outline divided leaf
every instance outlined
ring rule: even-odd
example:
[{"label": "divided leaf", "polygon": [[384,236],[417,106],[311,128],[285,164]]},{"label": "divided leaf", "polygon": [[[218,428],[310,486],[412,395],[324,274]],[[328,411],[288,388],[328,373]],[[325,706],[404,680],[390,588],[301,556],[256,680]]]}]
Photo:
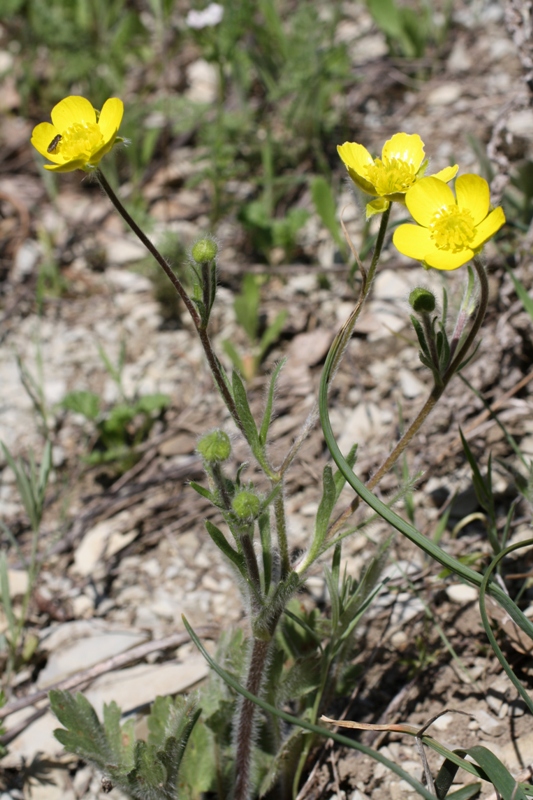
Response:
[{"label": "divided leaf", "polygon": [[121,726],[121,710],[114,702],[104,707],[104,723],[100,722],[90,702],[79,692],[75,697],[66,691],[52,690],[50,694],[51,709],[66,729],[56,729],[54,734],[67,750],[94,764],[120,789],[138,800],[178,800],[178,772],[186,746],[201,709],[195,710],[193,701],[179,697],[174,700],[169,697],[157,697],[147,721],[149,732],[148,741],[135,741],[133,718]]}]

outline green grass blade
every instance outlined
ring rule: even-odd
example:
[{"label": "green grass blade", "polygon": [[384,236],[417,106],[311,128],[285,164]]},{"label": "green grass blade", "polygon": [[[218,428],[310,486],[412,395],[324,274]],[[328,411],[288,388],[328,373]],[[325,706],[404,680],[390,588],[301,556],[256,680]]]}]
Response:
[{"label": "green grass blade", "polygon": [[523,304],[524,308],[532,319],[533,321],[533,299],[529,295],[524,286],[509,267],[505,268],[512,281],[517,295]]},{"label": "green grass blade", "polygon": [[504,557],[515,550],[525,546],[533,544],[533,539],[528,539],[514,544],[501,551],[493,560],[489,566],[483,579],[480,590],[479,602],[482,621],[485,631],[495,654],[507,675],[528,707],[533,715],[533,701],[514,673],[497,642],[491,627],[486,610],[485,598],[488,585],[493,572]]}]

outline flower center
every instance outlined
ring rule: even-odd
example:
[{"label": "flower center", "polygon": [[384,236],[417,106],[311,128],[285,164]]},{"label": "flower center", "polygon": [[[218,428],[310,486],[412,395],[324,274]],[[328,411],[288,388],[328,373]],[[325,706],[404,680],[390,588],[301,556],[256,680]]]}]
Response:
[{"label": "flower center", "polygon": [[413,164],[401,159],[393,158],[382,160],[377,157],[372,165],[367,166],[366,171],[366,175],[368,179],[373,185],[379,197],[397,193],[405,193],[410,186],[412,186],[416,179],[416,171]]},{"label": "flower center", "polygon": [[467,210],[461,210],[455,205],[442,207],[434,216],[428,227],[431,238],[438,249],[457,253],[469,248],[475,234],[475,224],[471,213]]},{"label": "flower center", "polygon": [[96,123],[75,123],[62,133],[62,138],[57,147],[56,152],[60,153],[68,161],[75,159],[82,159],[89,163],[92,155],[104,145],[104,140],[100,129]]}]

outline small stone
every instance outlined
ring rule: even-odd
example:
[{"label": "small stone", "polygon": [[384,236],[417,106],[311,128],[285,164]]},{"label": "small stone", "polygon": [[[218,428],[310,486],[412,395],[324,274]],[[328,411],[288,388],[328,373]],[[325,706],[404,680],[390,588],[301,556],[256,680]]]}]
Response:
[{"label": "small stone", "polygon": [[501,722],[493,717],[482,709],[475,712],[475,717],[482,731],[487,734],[494,736],[500,736],[504,731],[504,727]]},{"label": "small stone", "polygon": [[518,698],[509,704],[509,715],[514,718],[522,716],[527,712],[527,707],[525,703],[521,698]]},{"label": "small stone", "polygon": [[478,590],[474,587],[462,583],[449,586],[446,589],[446,593],[450,601],[457,604],[471,603],[477,601],[479,596]]},{"label": "small stone", "polygon": [[450,71],[456,73],[467,72],[472,67],[472,57],[464,39],[458,39],[455,43],[449,56],[447,62],[447,66]]},{"label": "small stone", "polygon": [[215,102],[218,90],[218,73],[214,66],[203,59],[198,59],[187,67],[187,78],[189,83],[189,87],[186,91],[186,97],[192,102],[204,104],[210,104]]},{"label": "small stone", "polygon": [[[147,257],[147,252],[143,245],[135,239],[123,237],[113,237],[104,243],[107,261],[111,264],[118,265],[126,265],[143,259]],[[108,270],[105,275],[116,287],[135,292],[148,290],[152,289],[149,279],[141,275],[136,275],[128,271]],[[143,289],[132,287],[140,287],[142,282]]]},{"label": "small stone", "polygon": [[367,442],[374,437],[379,438],[383,427],[382,422],[381,410],[377,404],[365,402],[358,405],[348,418],[343,425],[342,433],[338,441],[338,445],[342,453],[346,452],[352,447],[354,443]]},{"label": "small stone", "polygon": [[320,327],[312,331],[299,334],[293,339],[290,345],[288,354],[290,359],[306,365],[310,367],[319,364],[326,356],[334,336],[334,332],[325,328]]},{"label": "small stone", "polygon": [[438,87],[429,93],[427,97],[427,104],[430,106],[445,106],[450,105],[458,100],[461,96],[463,89],[461,84],[452,82],[448,82]]},{"label": "small stone", "polygon": [[362,793],[359,789],[355,789],[353,793],[349,796],[349,800],[368,800],[368,795]]},{"label": "small stone", "polygon": [[503,697],[495,693],[489,689],[486,697],[486,701],[491,711],[499,716],[501,708],[505,701]]},{"label": "small stone", "polygon": [[9,569],[8,572],[9,592],[11,599],[25,594],[28,587],[28,575],[26,571]]},{"label": "small stone", "polygon": [[507,702],[503,702],[501,706],[498,716],[501,719],[503,719],[508,715],[509,711],[509,705]]},{"label": "small stone", "polygon": [[72,599],[71,602],[72,611],[75,618],[91,618],[94,609],[94,605],[91,599],[83,594]]},{"label": "small stone", "polygon": [[438,730],[443,731],[447,730],[448,728],[453,722],[456,717],[453,713],[445,713],[437,718],[431,725]]},{"label": "small stone", "polygon": [[407,645],[409,640],[405,632],[400,630],[394,633],[391,637],[391,643],[394,648],[399,650],[403,650]]},{"label": "small stone", "polygon": [[31,275],[34,271],[38,261],[41,256],[41,249],[35,241],[26,239],[18,249],[15,256],[12,272],[12,278],[14,282],[19,282],[23,281]]},{"label": "small stone", "polygon": [[417,397],[426,392],[426,386],[410,371],[401,367],[398,375],[400,382],[402,393],[407,399],[412,399]]},{"label": "small stone", "polygon": [[105,659],[118,654],[146,640],[146,634],[130,630],[124,630],[104,624],[100,620],[67,622],[60,626],[51,634],[43,639],[41,644],[42,648],[50,652],[46,666],[39,674],[37,684],[41,689],[79,670],[85,669]]},{"label": "small stone", "polygon": [[189,689],[207,676],[209,668],[204,658],[198,655],[188,657],[186,663],[170,663],[150,665],[142,664],[127,669],[115,671],[97,678],[85,694],[94,707],[98,714],[102,713],[104,703],[109,703],[113,700],[117,703],[124,713],[152,702],[156,696],[174,695]]},{"label": "small stone", "polygon": [[372,300],[397,300],[401,298],[406,298],[409,294],[409,285],[402,273],[397,270],[385,269],[381,272],[378,272],[372,288]]}]

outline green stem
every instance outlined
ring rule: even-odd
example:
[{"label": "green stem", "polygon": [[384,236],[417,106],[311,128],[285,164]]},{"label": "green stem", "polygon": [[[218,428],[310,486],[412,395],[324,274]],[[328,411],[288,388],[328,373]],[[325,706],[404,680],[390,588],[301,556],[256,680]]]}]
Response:
[{"label": "green stem", "polygon": [[232,395],[224,379],[221,366],[214,352],[206,329],[194,304],[187,293],[183,285],[160,252],[133,219],[113,190],[100,169],[95,169],[94,175],[102,188],[118,212],[161,267],[169,279],[188,310],[197,331],[215,382],[224,401],[236,425],[246,438],[246,433],[238,412]]},{"label": "green stem", "polygon": [[252,611],[257,614],[261,609],[262,605],[261,590],[261,585],[259,569],[252,539],[249,532],[245,532],[239,535],[240,544],[245,561],[248,577],[252,588],[251,599]]},{"label": "green stem", "polygon": [[331,375],[334,375],[341,361],[352,334],[363,305],[369,293],[374,277],[385,239],[387,229],[390,216],[391,205],[382,215],[380,226],[370,267],[367,274],[360,264],[360,269],[362,277],[362,285],[359,298],[354,309],[340,330],[330,350],[335,352],[331,368]]},{"label": "green stem", "polygon": [[422,312],[421,316],[422,324],[430,354],[432,363],[434,367],[434,380],[440,382],[440,376],[439,359],[436,347],[433,328],[431,318],[429,312]]},{"label": "green stem", "polygon": [[281,578],[284,579],[291,570],[287,534],[284,499],[283,491],[280,491],[275,500],[274,507],[277,533],[281,564]]},{"label": "green stem", "polygon": [[[337,358],[332,370],[333,375],[341,360],[352,334],[363,305],[370,290],[384,242],[390,216],[390,207],[383,213],[372,260],[368,273],[364,269],[360,263],[362,282],[360,295],[354,309],[338,333],[331,350],[335,349],[337,353]],[[278,470],[278,475],[283,477],[294,459],[316,420],[318,412],[318,405],[316,405],[309,414],[300,432]]]},{"label": "green stem", "polygon": [[[418,432],[440,398],[457,369],[466,357],[481,326],[486,313],[488,302],[488,282],[486,272],[477,256],[474,261],[480,284],[480,300],[474,321],[467,337],[442,377],[442,384],[435,384],[429,396],[413,422],[384,462],[366,485],[369,490],[375,488],[383,477],[392,467]],[[327,539],[330,540],[338,531],[359,505],[360,498],[356,497],[350,504],[336,519],[328,531]],[[336,369],[338,360],[332,357],[332,365],[329,369],[329,375],[325,377],[329,385]]]},{"label": "green stem", "polygon": [[100,169],[96,169],[93,174],[117,211],[121,215],[128,225],[154,258],[164,271],[187,308],[196,327],[198,328],[201,322],[199,315],[193,303],[189,297],[183,285],[164,258],[155,246],[142,230],[131,216],[117,196]]},{"label": "green stem", "polygon": [[[252,747],[254,736],[254,720],[257,709],[256,703],[247,697],[244,697],[241,703],[238,721],[236,745],[236,762],[235,785],[233,800],[249,800],[251,764],[252,758]],[[260,694],[264,670],[266,665],[270,642],[254,639],[251,652],[246,686],[246,691],[255,696]]]}]

